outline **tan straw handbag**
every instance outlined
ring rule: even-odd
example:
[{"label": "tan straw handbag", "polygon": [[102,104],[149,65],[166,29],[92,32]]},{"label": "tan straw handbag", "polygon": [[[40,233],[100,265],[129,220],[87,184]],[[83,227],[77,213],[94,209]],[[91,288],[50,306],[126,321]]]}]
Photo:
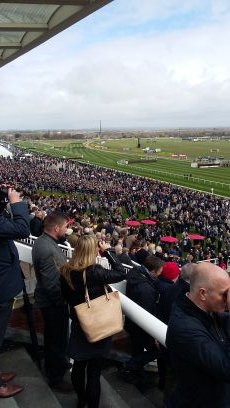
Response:
[{"label": "tan straw handbag", "polygon": [[87,339],[91,343],[96,342],[119,332],[123,330],[123,322],[120,298],[118,291],[111,292],[109,293],[105,284],[104,286],[105,294],[94,299],[90,300],[86,280],[86,270],[83,273],[83,278],[85,286],[85,302],[75,306],[74,308],[82,329]]}]

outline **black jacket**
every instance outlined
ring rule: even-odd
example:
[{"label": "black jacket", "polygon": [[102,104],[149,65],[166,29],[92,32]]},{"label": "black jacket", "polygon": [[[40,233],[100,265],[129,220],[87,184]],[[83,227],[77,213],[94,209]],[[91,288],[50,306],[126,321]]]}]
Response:
[{"label": "black jacket", "polygon": [[0,214],[0,303],[3,303],[13,298],[22,290],[23,284],[19,260],[18,252],[13,240],[15,239],[19,239],[28,237],[30,233],[29,224],[29,216],[27,204],[23,202],[19,202],[11,205],[11,210],[13,215],[13,219],[8,219],[2,214]]},{"label": "black jacket", "polygon": [[[143,266],[133,268],[130,272],[127,281],[126,292],[126,296],[136,303],[151,314],[156,316],[156,304],[158,300],[159,294],[156,285],[156,279],[152,278],[147,269]],[[125,322],[125,329],[129,332],[131,336],[138,336],[140,340],[142,339],[143,343],[151,341],[153,344],[151,337],[142,329],[132,321],[126,317]]]},{"label": "black jacket", "polygon": [[39,237],[43,232],[43,221],[37,217],[35,215],[30,222],[30,231],[32,236]]},{"label": "black jacket", "polygon": [[159,301],[157,307],[157,317],[166,324],[168,324],[169,319],[173,304],[179,296],[180,296],[188,292],[190,287],[189,283],[179,278],[174,284],[172,281],[166,286],[167,285],[162,285],[162,280],[158,278],[157,281],[157,286],[160,293],[160,296]]},{"label": "black jacket", "polygon": [[[74,310],[74,306],[84,302],[85,300],[85,290],[83,280],[83,271],[72,271],[71,276],[72,282],[74,289],[71,288],[63,277],[61,277],[61,287],[63,295],[70,307],[70,313],[72,321],[71,332],[69,347],[69,356],[77,360],[87,360],[107,353],[110,343],[110,337],[94,343],[89,343],[86,338],[81,328]],[[86,280],[90,299],[93,299],[104,294],[104,284],[109,284],[119,282],[127,278],[126,272],[122,265],[112,256],[107,252],[106,255],[113,269],[104,269],[101,265],[97,264],[90,266],[86,269]]]},{"label": "black jacket", "polygon": [[230,408],[230,318],[229,313],[217,314],[210,314],[205,312],[199,308],[185,296],[179,297],[173,308],[169,322],[166,340],[166,344],[168,348],[172,365],[176,372],[178,380],[178,384],[168,403],[167,407],[174,408]]},{"label": "black jacket", "polygon": [[172,286],[174,286],[174,282],[161,275],[156,279],[156,285],[159,292],[159,300],[157,304],[157,310],[156,315],[159,319],[165,323],[167,323],[168,315],[168,308],[169,308],[168,304],[167,293]]},{"label": "black jacket", "polygon": [[179,279],[174,283],[176,284],[171,285],[168,291],[167,292],[167,296],[168,302],[170,306],[170,311],[171,309],[173,304],[177,299],[179,296],[184,295],[190,290],[190,286],[188,282],[181,278],[177,278]]}]

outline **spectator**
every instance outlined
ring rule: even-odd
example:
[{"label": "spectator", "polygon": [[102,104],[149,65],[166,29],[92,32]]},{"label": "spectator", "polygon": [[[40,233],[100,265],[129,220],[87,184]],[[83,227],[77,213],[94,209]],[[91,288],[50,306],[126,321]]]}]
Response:
[{"label": "spectator", "polygon": [[43,230],[43,222],[46,215],[46,213],[45,212],[40,210],[36,210],[33,218],[31,219],[30,224],[30,231],[32,236],[38,237],[42,234]]},{"label": "spectator", "polygon": [[131,248],[133,243],[137,240],[137,234],[133,231],[131,230],[129,235],[126,237],[125,242],[126,247],[129,249]]},{"label": "spectator", "polygon": [[[171,285],[169,282],[168,286],[158,286],[160,294],[159,301],[157,307],[157,317],[166,324],[168,324],[169,319],[173,304],[179,296],[188,292],[190,288],[189,281],[190,283],[190,277],[194,268],[195,264],[189,263],[183,266],[180,272],[178,266],[175,264],[170,268],[171,262],[166,262],[163,267],[162,273],[171,280]],[[171,388],[173,375],[171,374],[170,365],[168,354],[166,348],[161,345],[159,347],[158,363],[159,383],[159,388],[163,389],[168,387]],[[158,285],[160,280],[161,274],[158,279]],[[176,282],[174,284],[173,281],[173,280],[177,279]],[[179,273],[180,273],[179,278],[177,278]]]},{"label": "spectator", "polygon": [[48,380],[50,386],[56,389],[64,392],[70,390],[69,384],[65,383],[63,379],[67,366],[66,355],[68,328],[68,308],[64,301],[61,293],[59,268],[66,262],[66,258],[58,244],[60,239],[64,238],[67,228],[67,221],[64,215],[55,213],[51,213],[44,219],[44,232],[36,241],[32,249],[32,256],[37,282],[35,290],[35,300],[42,313],[45,327],[44,330],[44,345],[45,369]]},{"label": "spectator", "polygon": [[[98,242],[92,235],[80,237],[76,244],[72,259],[61,268],[61,278],[63,294],[69,305],[72,320],[70,341],[69,346],[69,355],[74,361],[71,377],[73,385],[78,397],[78,408],[82,408],[87,404],[88,408],[96,408],[99,406],[100,394],[100,376],[103,363],[102,357],[108,352],[111,341],[110,337],[94,343],[89,343],[86,338],[82,330],[74,310],[74,306],[85,301],[85,290],[83,280],[83,271],[86,270],[86,280],[90,299],[96,298],[104,293],[104,284],[118,282],[126,278],[126,274],[124,269],[120,263],[116,261],[108,251],[108,244],[104,242]],[[112,266],[111,270],[105,269],[100,265],[96,264],[96,257],[99,249],[107,258]],[[87,368],[87,378],[85,382],[85,371]]]},{"label": "spectator", "polygon": [[[0,347],[3,341],[8,322],[11,314],[14,298],[17,294],[21,292],[23,288],[23,280],[21,272],[18,253],[15,245],[12,239],[19,239],[28,237],[30,232],[29,225],[29,216],[27,204],[21,200],[20,193],[9,187],[8,194],[8,198],[12,215],[12,219],[5,216],[3,212],[0,215]],[[22,386],[10,384],[7,382],[15,377],[15,373],[0,373],[0,398],[12,397],[23,390]]]},{"label": "spectator", "polygon": [[167,291],[166,292],[166,302],[163,315],[164,315],[164,319],[161,319],[165,322],[164,323],[168,324],[173,303],[177,300],[177,298],[181,296],[186,294],[190,289],[190,279],[196,264],[192,263],[186,263],[181,269],[181,271],[179,277],[176,281],[174,285],[170,285]]},{"label": "spectator", "polygon": [[156,251],[156,245],[154,243],[150,242],[148,244],[148,251],[150,255],[155,255]]},{"label": "spectator", "polygon": [[147,256],[149,256],[148,247],[147,242],[144,240],[142,240],[140,244],[140,248],[138,249],[137,250],[135,256],[136,258],[136,262],[140,264],[140,265],[144,264],[144,261]]},{"label": "spectator", "polygon": [[167,323],[168,315],[168,292],[172,285],[173,286],[174,286],[174,282],[177,280],[180,273],[180,270],[178,266],[175,262],[165,262],[163,266],[161,274],[158,277],[156,284],[160,295],[157,310],[158,318],[164,322]]},{"label": "spectator", "polygon": [[178,383],[167,404],[171,408],[199,408],[204,407],[221,408],[230,406],[230,369],[229,346],[230,342],[229,329],[229,312],[225,312],[226,308],[230,309],[230,279],[226,271],[211,263],[204,262],[195,266],[190,278],[190,290],[189,294],[177,299],[175,307],[172,312],[169,322],[166,340],[172,363],[178,378]]},{"label": "spectator", "polygon": [[[149,255],[145,260],[145,262],[143,266],[133,268],[128,277],[127,282],[126,295],[132,300],[150,313],[156,316],[156,306],[159,295],[156,284],[156,277],[161,273],[163,262],[158,258]],[[137,382],[141,382],[141,378],[143,373],[143,366],[157,357],[157,350],[153,338],[133,322],[126,317],[125,324],[125,328],[130,335],[132,347],[132,357],[125,365],[123,374],[127,380],[129,373],[131,379],[137,380]]]},{"label": "spectator", "polygon": [[155,256],[161,258],[159,259],[163,259],[163,251],[162,247],[158,245],[157,247],[156,245]]},{"label": "spectator", "polygon": [[68,233],[66,239],[69,244],[70,244],[71,248],[75,248],[75,246],[79,237],[76,233],[71,233],[69,236]]},{"label": "spectator", "polygon": [[133,263],[129,255],[129,251],[128,248],[124,247],[122,249],[122,254],[121,252],[118,256],[117,254],[119,260],[120,260],[121,263],[131,266],[133,266]]},{"label": "spectator", "polygon": [[[145,239],[150,240],[158,247],[162,235],[169,234],[174,236],[178,233],[183,234],[176,249],[176,256],[181,256],[181,250],[186,247],[186,252],[192,254],[194,261],[214,258],[220,251],[225,263],[227,262],[230,252],[230,215],[229,200],[216,196],[162,182],[103,168],[93,165],[66,159],[58,159],[53,157],[36,155],[19,161],[17,155],[11,159],[0,158],[0,179],[10,183],[15,182],[23,187],[23,190],[29,194],[31,205],[44,210],[48,213],[55,211],[68,213],[68,216],[79,224],[79,234],[82,228],[90,228],[93,224],[99,233],[103,228],[117,239],[123,238],[126,246],[129,248],[138,230],[130,230],[130,235],[126,237],[126,233],[122,227],[122,219],[128,213],[132,219],[139,218],[141,212],[145,212],[147,216],[152,216],[157,211],[158,217],[157,225],[140,227],[140,231],[144,233]],[[196,233],[203,235],[207,238],[196,244],[188,238],[188,232],[194,228]],[[162,254],[156,250],[156,256],[167,258],[170,248],[165,244]],[[36,192],[44,190],[50,192],[49,196]],[[59,193],[54,196],[52,192]],[[187,244],[183,242],[185,237]],[[181,263],[179,257],[177,263]]]}]

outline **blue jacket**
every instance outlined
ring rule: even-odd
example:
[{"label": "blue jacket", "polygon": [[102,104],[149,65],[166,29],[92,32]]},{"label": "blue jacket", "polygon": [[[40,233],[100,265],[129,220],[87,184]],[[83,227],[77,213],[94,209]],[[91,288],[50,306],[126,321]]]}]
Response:
[{"label": "blue jacket", "polygon": [[3,303],[15,297],[22,290],[23,284],[17,248],[12,240],[19,239],[28,237],[30,233],[28,208],[25,202],[18,202],[18,203],[12,204],[11,207],[13,218],[11,219],[6,218],[3,214],[0,214],[0,303]]},{"label": "blue jacket", "polygon": [[167,407],[174,408],[230,408],[230,318],[229,313],[218,314],[214,314],[207,313],[199,308],[185,296],[179,298],[174,306],[170,317],[166,339],[166,343],[170,356],[172,365],[176,372],[178,381],[177,386],[168,403]]}]

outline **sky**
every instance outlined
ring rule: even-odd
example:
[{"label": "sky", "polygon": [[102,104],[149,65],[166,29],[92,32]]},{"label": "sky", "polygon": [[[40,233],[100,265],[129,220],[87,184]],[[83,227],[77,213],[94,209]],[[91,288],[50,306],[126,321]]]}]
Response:
[{"label": "sky", "polygon": [[109,4],[21,57],[0,69],[0,130],[17,129],[98,129],[101,120],[102,129],[144,129],[200,127],[230,127],[230,0],[115,0]]}]

